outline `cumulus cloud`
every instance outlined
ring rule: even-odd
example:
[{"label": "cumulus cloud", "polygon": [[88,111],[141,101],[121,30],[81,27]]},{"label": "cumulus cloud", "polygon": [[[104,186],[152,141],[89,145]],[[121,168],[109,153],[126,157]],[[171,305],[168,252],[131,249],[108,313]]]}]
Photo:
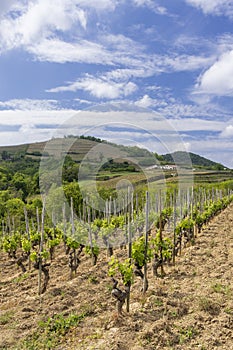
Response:
[{"label": "cumulus cloud", "polygon": [[74,92],[78,90],[83,90],[89,92],[93,96],[98,98],[115,99],[121,97],[125,97],[133,93],[137,88],[136,84],[129,82],[124,82],[118,83],[114,81],[108,80],[103,77],[96,78],[90,75],[88,75],[84,78],[76,81],[65,86],[62,86],[48,90],[48,92],[53,92],[58,93],[56,92],[72,91]]},{"label": "cumulus cloud", "polygon": [[213,95],[226,96],[233,95],[233,50],[225,53],[207,70],[204,73],[199,79],[199,81],[196,87],[196,92],[198,93],[215,94]]},{"label": "cumulus cloud", "polygon": [[[86,30],[88,17],[88,11],[91,10],[101,11],[108,10],[114,10],[118,2],[115,0],[101,0],[97,1],[91,0],[38,0],[24,1],[8,0],[9,1],[2,0],[0,6],[0,14],[9,12],[9,15],[4,17],[1,22],[0,33],[1,51],[12,49],[20,46],[27,47],[41,41],[54,37],[55,33],[59,32],[66,32],[75,26],[76,30],[79,23],[80,29]],[[15,6],[17,10],[12,16],[11,14],[11,5]]]},{"label": "cumulus cloud", "polygon": [[228,125],[222,132],[220,135],[220,137],[225,138],[232,138],[233,140],[233,125]]},{"label": "cumulus cloud", "polygon": [[150,96],[146,94],[147,95],[145,95],[140,99],[135,102],[136,105],[140,107],[148,108],[153,106],[154,105],[154,101]]},{"label": "cumulus cloud", "polygon": [[25,7],[21,8],[21,13],[18,17],[10,16],[3,19],[1,23],[0,34],[2,50],[3,48],[10,49],[20,46],[25,46],[50,36],[55,31],[66,31],[70,29],[74,23],[79,22],[82,27],[86,28],[86,15],[83,9],[76,7],[75,2],[68,0],[57,0],[59,1],[51,0],[50,1],[44,0],[40,0],[28,3],[26,10]]},{"label": "cumulus cloud", "polygon": [[221,15],[225,15],[230,17],[233,18],[233,5],[232,0],[186,0],[187,3],[202,10],[205,14]]},{"label": "cumulus cloud", "polygon": [[157,96],[156,98],[152,98],[147,94],[146,94],[141,98],[136,101],[135,100],[135,105],[139,107],[146,108],[150,108],[150,107],[155,109],[162,115],[166,117],[168,116],[166,108],[168,106],[168,102],[164,100],[168,100],[169,98],[166,93],[167,92],[159,92],[160,87],[156,87],[158,88],[150,91],[156,91],[157,89]]}]

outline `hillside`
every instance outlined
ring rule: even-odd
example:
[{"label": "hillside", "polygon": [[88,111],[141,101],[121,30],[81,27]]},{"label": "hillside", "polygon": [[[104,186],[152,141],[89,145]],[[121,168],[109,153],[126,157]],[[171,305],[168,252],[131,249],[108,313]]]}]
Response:
[{"label": "hillside", "polygon": [[144,166],[154,165],[157,159],[155,155],[147,150],[134,146],[133,147],[113,144],[92,136],[83,136],[77,137],[69,136],[71,137],[59,138],[55,138],[51,140],[42,142],[37,142],[29,144],[25,144],[14,146],[0,146],[0,154],[3,160],[8,160],[21,159],[26,157],[31,159],[40,160],[41,156],[45,156],[49,153],[55,156],[65,153],[71,157],[73,161],[80,163],[87,154],[89,152],[96,147],[100,149],[102,146],[102,152],[105,158],[115,158],[116,156],[118,162],[124,162],[125,158]]},{"label": "hillside", "polygon": [[[2,154],[2,158],[9,159],[16,159],[20,158],[27,157],[35,159],[40,159],[43,154],[44,156],[44,150],[47,144],[49,147],[48,151],[52,153],[50,154],[55,154],[60,152],[64,142],[64,147],[68,140],[67,138],[62,139],[59,138],[51,140],[48,145],[47,141],[42,142],[38,142],[14,146],[0,146],[0,154]],[[78,137],[76,141],[69,150],[68,154],[71,155],[72,159],[76,161],[81,161],[86,153],[98,144],[97,142],[92,140],[86,139],[80,139]]]},{"label": "hillside", "polygon": [[[96,267],[91,266],[91,260],[82,256],[82,266],[76,278],[69,280],[69,273],[66,256],[61,248],[51,265],[51,279],[48,290],[41,300],[37,295],[37,275],[35,270],[22,275],[4,254],[0,253],[1,274],[0,291],[1,306],[0,321],[1,330],[0,349],[5,350],[50,350],[172,350],[191,350],[195,349],[210,350],[218,349],[225,350],[232,349],[233,304],[231,283],[233,271],[233,207],[232,205],[214,219],[199,235],[194,246],[187,247],[178,259],[175,267],[166,267],[166,275],[163,279],[152,277],[151,267],[149,271],[150,278],[149,289],[144,297],[140,291],[140,279],[136,280],[132,290],[130,313],[117,317],[115,310],[115,302],[111,297],[111,281],[107,274],[107,262],[103,251]],[[118,256],[125,255],[124,251],[118,250]]]},{"label": "hillside", "polygon": [[226,168],[224,165],[217,163],[206,158],[190,152],[189,152],[178,151],[173,153],[169,154],[162,155],[163,158],[165,162],[173,164],[175,163],[181,165],[185,165],[187,162],[187,157],[190,157],[191,161],[194,166],[199,167],[210,169],[219,170],[225,170]]},{"label": "hillside", "polygon": [[[117,162],[124,162],[124,158],[129,158],[131,163],[135,162],[142,166],[149,166],[160,163],[165,164],[187,165],[187,157],[190,157],[193,166],[213,170],[226,170],[225,166],[193,153],[181,152],[181,151],[163,155],[159,155],[144,149],[134,146],[126,146],[113,144],[92,136],[86,136],[72,137],[53,139],[48,142],[39,142],[14,146],[0,146],[0,153],[3,159],[18,159],[28,157],[34,159],[40,160],[41,156],[49,152],[51,154],[55,155],[62,151],[62,147],[67,148],[66,145],[73,140],[73,142],[67,153],[75,162],[80,163],[86,154],[100,144],[103,144],[103,151],[106,158],[117,155]],[[115,148],[115,153],[111,150]],[[45,150],[46,144],[48,149]]]}]

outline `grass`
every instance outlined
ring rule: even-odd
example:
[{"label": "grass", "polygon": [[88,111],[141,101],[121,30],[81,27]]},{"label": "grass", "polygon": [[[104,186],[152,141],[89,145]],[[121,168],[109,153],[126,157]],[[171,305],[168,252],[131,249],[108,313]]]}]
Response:
[{"label": "grass", "polygon": [[196,329],[194,327],[190,326],[185,328],[180,328],[179,331],[179,343],[182,344],[194,338],[198,333]]},{"label": "grass", "polygon": [[1,315],[0,316],[0,325],[4,325],[9,324],[12,320],[14,316],[14,313],[11,311],[7,311],[7,312]]},{"label": "grass", "polygon": [[18,277],[15,278],[11,281],[16,284],[20,283],[25,280],[30,276],[30,273],[27,272],[23,274]]},{"label": "grass", "polygon": [[91,276],[88,277],[88,281],[92,284],[98,284],[98,280],[96,276],[91,275]]},{"label": "grass", "polygon": [[218,315],[220,311],[220,305],[211,299],[206,297],[201,297],[198,302],[199,310],[202,311],[206,312],[213,316],[216,315]]},{"label": "grass", "polygon": [[163,306],[163,301],[161,299],[157,298],[154,300],[154,304],[159,307]]},{"label": "grass", "polygon": [[59,343],[62,337],[63,337],[73,328],[78,326],[80,322],[82,322],[85,318],[91,314],[91,311],[84,311],[79,314],[74,314],[72,313],[67,316],[60,314],[55,314],[53,317],[49,317],[46,321],[40,321],[38,325],[38,329],[30,336],[20,344],[20,350],[53,350]]},{"label": "grass", "polygon": [[212,285],[212,289],[214,292],[223,294],[227,296],[227,297],[231,297],[232,293],[230,286],[226,286],[220,283],[214,283],[216,284]]}]

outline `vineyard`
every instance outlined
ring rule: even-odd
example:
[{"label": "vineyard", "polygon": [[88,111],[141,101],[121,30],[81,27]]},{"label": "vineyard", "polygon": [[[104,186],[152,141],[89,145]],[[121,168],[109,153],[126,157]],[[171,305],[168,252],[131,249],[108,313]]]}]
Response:
[{"label": "vineyard", "polygon": [[[116,199],[108,198],[105,203],[105,209],[102,213],[88,206],[76,207],[72,196],[68,208],[64,204],[61,212],[52,211],[52,221],[46,211],[46,199],[41,208],[35,207],[34,212],[25,206],[18,217],[8,215],[2,222],[1,243],[1,265],[3,266],[1,274],[1,298],[3,305],[0,322],[4,330],[13,324],[17,333],[9,339],[5,335],[0,345],[0,349],[66,349],[64,342],[68,340],[72,343],[67,349],[129,349],[123,345],[110,347],[103,344],[99,346],[88,347],[86,341],[105,337],[92,329],[91,334],[82,335],[90,319],[101,319],[103,329],[124,329],[131,320],[135,328],[140,328],[140,319],[150,315],[152,322],[160,323],[161,331],[169,333],[163,340],[155,336],[148,329],[148,335],[140,340],[141,345],[149,349],[164,348],[188,349],[189,342],[198,337],[198,331],[192,326],[183,326],[182,330],[171,331],[169,324],[189,313],[182,290],[173,290],[174,297],[171,305],[164,301],[170,281],[190,277],[190,266],[181,273],[181,261],[185,262],[186,256],[199,249],[200,238],[204,238],[209,228],[226,210],[229,214],[233,198],[233,184],[231,180],[214,185],[196,186],[184,189],[174,186],[165,191],[134,193],[128,188],[120,208]],[[201,311],[209,313],[213,319],[220,311],[220,305],[216,300],[203,297]],[[20,328],[13,310],[19,305],[25,315],[25,337],[20,340],[16,338]],[[216,281],[214,292],[229,296],[232,292],[229,286]],[[10,286],[17,289],[20,297],[21,289],[25,299],[21,297],[16,302],[16,306],[10,304]],[[191,270],[199,268],[202,260],[209,257],[204,255]],[[211,243],[208,254],[210,259],[215,243]],[[35,322],[34,317],[37,321],[31,330],[26,321]],[[227,316],[232,317],[232,310],[229,306]],[[202,349],[215,349],[204,345]],[[29,303],[30,307],[24,307],[24,303]],[[141,314],[136,323],[134,319]],[[228,254],[226,245],[224,254]],[[46,311],[48,299],[50,303]]]}]

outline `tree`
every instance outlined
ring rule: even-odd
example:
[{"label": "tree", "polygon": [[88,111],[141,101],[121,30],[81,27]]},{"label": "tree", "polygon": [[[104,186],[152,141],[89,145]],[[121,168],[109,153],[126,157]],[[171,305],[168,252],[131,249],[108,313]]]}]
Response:
[{"label": "tree", "polygon": [[2,160],[6,160],[10,159],[10,157],[9,153],[5,150],[3,150],[2,153]]},{"label": "tree", "polygon": [[83,202],[83,200],[82,196],[78,182],[73,181],[73,182],[70,183],[63,186],[65,195],[69,203],[71,202],[71,198],[73,198],[73,203],[75,212],[78,213]]},{"label": "tree", "polygon": [[22,192],[22,199],[25,200],[28,195],[29,191],[28,192],[30,182],[30,178],[25,176],[24,174],[18,172],[17,171],[13,177],[12,182],[12,183],[16,190],[19,191],[21,190]]}]

